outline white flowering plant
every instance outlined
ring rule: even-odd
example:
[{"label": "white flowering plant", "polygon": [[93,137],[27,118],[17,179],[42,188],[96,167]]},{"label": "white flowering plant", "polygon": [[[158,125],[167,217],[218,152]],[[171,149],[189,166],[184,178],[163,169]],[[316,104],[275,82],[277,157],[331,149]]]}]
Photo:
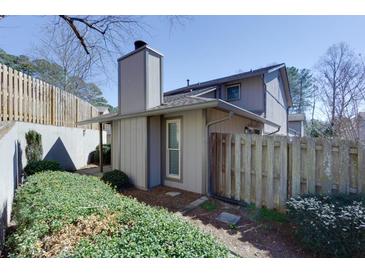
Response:
[{"label": "white flowering plant", "polygon": [[314,252],[317,256],[326,257],[361,257],[365,256],[365,200],[364,196],[351,194],[347,195],[341,194],[328,196],[322,195],[303,195],[291,198],[287,203],[288,215],[290,221],[293,225],[297,238],[304,247]]}]

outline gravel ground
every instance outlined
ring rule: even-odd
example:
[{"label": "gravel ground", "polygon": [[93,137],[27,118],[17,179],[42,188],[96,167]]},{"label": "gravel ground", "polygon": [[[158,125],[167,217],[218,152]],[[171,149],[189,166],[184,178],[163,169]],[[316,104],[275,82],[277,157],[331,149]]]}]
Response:
[{"label": "gravel ground", "polygon": [[[310,257],[310,255],[304,252],[301,248],[296,245],[292,235],[292,231],[287,223],[282,223],[271,221],[257,221],[250,211],[244,208],[219,201],[215,199],[209,199],[209,203],[216,205],[209,210],[199,207],[182,215],[180,211],[193,201],[199,198],[202,195],[166,187],[158,187],[150,191],[144,191],[133,188],[123,191],[124,195],[135,197],[140,201],[153,206],[163,207],[170,211],[175,212],[204,231],[211,234],[224,244],[235,254],[240,257],[276,257],[280,258],[291,257]],[[235,226],[230,226],[214,219],[223,211],[238,215],[242,218]],[[175,191],[182,193],[175,197],[171,197],[165,194],[170,191]]]}]

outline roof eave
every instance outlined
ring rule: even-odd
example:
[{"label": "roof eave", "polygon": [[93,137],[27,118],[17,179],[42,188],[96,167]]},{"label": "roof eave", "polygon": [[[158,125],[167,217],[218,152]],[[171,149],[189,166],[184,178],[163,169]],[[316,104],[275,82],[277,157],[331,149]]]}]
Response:
[{"label": "roof eave", "polygon": [[280,127],[281,126],[269,120],[265,119],[265,118],[254,113],[236,106],[220,99],[218,100],[219,102],[218,107],[222,109],[224,109],[230,111],[243,117],[249,118],[249,119],[264,123],[265,124],[276,127]]},{"label": "roof eave", "polygon": [[209,100],[209,101],[192,104],[183,106],[175,106],[164,108],[159,109],[149,110],[142,112],[127,114],[118,114],[109,118],[104,118],[101,116],[96,117],[96,119],[90,119],[78,122],[77,125],[84,125],[92,123],[102,123],[111,122],[115,120],[131,118],[147,116],[153,116],[165,114],[175,112],[193,110],[198,109],[209,108],[218,106],[218,100]]}]

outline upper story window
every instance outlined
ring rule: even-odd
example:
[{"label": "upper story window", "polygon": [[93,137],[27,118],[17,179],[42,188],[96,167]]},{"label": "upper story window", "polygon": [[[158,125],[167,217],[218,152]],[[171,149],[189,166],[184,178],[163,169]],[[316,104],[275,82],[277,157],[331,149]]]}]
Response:
[{"label": "upper story window", "polygon": [[232,101],[241,99],[240,98],[240,84],[234,84],[236,85],[231,85],[226,87],[227,102],[228,101]]}]

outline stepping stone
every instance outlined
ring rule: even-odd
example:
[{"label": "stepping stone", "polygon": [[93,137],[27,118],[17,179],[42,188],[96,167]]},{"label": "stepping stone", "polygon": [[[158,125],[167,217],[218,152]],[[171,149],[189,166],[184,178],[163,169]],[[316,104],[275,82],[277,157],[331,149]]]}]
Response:
[{"label": "stepping stone", "polygon": [[194,201],[189,204],[183,209],[181,211],[182,214],[184,214],[198,207],[206,201],[209,199],[205,196],[203,196],[198,199]]},{"label": "stepping stone", "polygon": [[241,217],[237,215],[232,214],[227,212],[223,212],[217,216],[216,220],[223,222],[227,224],[237,224],[239,221]]},{"label": "stepping stone", "polygon": [[181,194],[180,192],[167,192],[166,195],[173,197],[177,196]]}]

